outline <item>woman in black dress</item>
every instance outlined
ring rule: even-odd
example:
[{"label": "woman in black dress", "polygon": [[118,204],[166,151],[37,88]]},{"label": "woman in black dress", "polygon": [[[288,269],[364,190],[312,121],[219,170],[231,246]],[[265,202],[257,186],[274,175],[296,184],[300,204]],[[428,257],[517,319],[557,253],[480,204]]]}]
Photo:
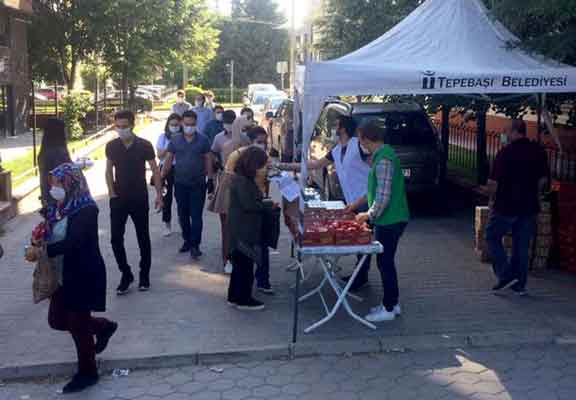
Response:
[{"label": "woman in black dress", "polygon": [[49,178],[49,174],[53,169],[62,164],[71,162],[71,158],[68,152],[65,129],[65,124],[61,119],[51,118],[46,121],[40,151],[38,155],[38,165],[40,180],[41,200],[44,207],[55,203],[49,194],[50,187]]}]

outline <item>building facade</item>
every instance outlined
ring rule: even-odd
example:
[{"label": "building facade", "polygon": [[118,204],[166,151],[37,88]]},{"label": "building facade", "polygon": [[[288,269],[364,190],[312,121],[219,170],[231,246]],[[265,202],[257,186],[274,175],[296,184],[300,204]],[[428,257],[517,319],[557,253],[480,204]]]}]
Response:
[{"label": "building facade", "polygon": [[30,99],[31,85],[28,60],[27,28],[32,11],[32,0],[0,0],[0,137],[14,136],[27,130],[26,123],[28,114],[30,110]]}]

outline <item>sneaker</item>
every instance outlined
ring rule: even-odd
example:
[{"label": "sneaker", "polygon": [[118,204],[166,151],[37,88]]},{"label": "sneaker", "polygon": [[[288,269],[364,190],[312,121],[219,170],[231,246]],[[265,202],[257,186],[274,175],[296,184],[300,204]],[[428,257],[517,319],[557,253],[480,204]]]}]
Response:
[{"label": "sneaker", "polygon": [[265,307],[264,303],[254,299],[251,299],[245,303],[240,303],[236,304],[236,308],[239,310],[248,311],[256,311],[263,310]]},{"label": "sneaker", "polygon": [[229,300],[227,300],[227,304],[231,307],[236,307],[237,305],[237,303],[233,301]]},{"label": "sneaker", "polygon": [[123,274],[119,285],[117,288],[117,295],[121,296],[127,294],[130,290],[131,285],[134,281],[134,276],[130,273],[128,274]]},{"label": "sneaker", "polygon": [[510,287],[514,285],[518,282],[518,278],[510,278],[512,279],[500,280],[492,289],[492,291],[496,292]]},{"label": "sneaker", "polygon": [[141,275],[140,280],[138,290],[142,292],[145,292],[150,290],[150,282],[149,277],[142,277]]},{"label": "sneaker", "polygon": [[224,267],[224,273],[228,275],[232,274],[233,268],[233,266],[231,262],[229,261],[228,260]]},{"label": "sneaker", "polygon": [[171,224],[172,223],[169,222],[165,223],[164,228],[162,234],[165,237],[167,237],[171,235],[172,233]]},{"label": "sneaker", "polygon": [[396,315],[394,311],[395,310],[389,311],[387,311],[385,307],[381,306],[377,311],[372,312],[365,317],[366,320],[370,322],[379,322],[392,321],[395,319]]},{"label": "sneaker", "polygon": [[98,334],[96,336],[95,353],[98,354],[102,353],[106,348],[109,342],[110,338],[114,335],[118,328],[118,323],[110,321],[108,327]]},{"label": "sneaker", "polygon": [[88,375],[76,374],[69,383],[64,386],[62,390],[62,394],[67,394],[80,392],[91,386],[95,385],[98,382],[99,378],[98,374]]},{"label": "sneaker", "polygon": [[274,295],[275,292],[274,291],[270,284],[269,283],[267,284],[261,285],[257,285],[256,289],[260,292],[269,295]]},{"label": "sneaker", "polygon": [[[400,304],[398,304],[394,307],[393,311],[396,316],[401,316],[402,312]],[[373,306],[370,310],[370,313],[375,313],[384,308],[383,305],[379,305],[374,307]]]},{"label": "sneaker", "polygon": [[184,242],[182,246],[179,251],[179,253],[186,253],[190,251],[191,251],[192,246],[188,242]]},{"label": "sneaker", "polygon": [[[366,278],[360,278],[357,276],[351,286],[349,290],[353,292],[358,291],[368,284],[368,279]],[[348,283],[351,278],[351,276],[347,276],[342,279],[344,282]]]},{"label": "sneaker", "polygon": [[527,296],[528,294],[525,288],[520,287],[516,284],[511,287],[511,289],[515,295],[520,296],[520,297]]},{"label": "sneaker", "polygon": [[198,246],[192,246],[191,250],[190,251],[191,257],[196,259],[197,258],[201,257],[204,254],[199,250]]}]

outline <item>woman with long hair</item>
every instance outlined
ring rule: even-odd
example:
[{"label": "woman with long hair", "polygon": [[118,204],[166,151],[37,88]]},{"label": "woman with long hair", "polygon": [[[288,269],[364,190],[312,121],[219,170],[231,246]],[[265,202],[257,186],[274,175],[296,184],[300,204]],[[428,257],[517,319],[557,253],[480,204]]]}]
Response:
[{"label": "woman with long hair", "polygon": [[[159,165],[161,170],[164,163],[171,138],[178,134],[182,134],[182,118],[179,114],[173,113],[167,119],[164,131],[159,137],[156,146],[157,155],[160,161]],[[170,236],[172,232],[171,226],[172,212],[172,206],[174,194],[174,168],[172,168],[166,177],[163,185],[164,189],[162,219],[164,226],[163,236]]]},{"label": "woman with long hair", "polygon": [[265,167],[268,157],[265,151],[255,146],[248,146],[240,155],[235,165],[234,174],[231,179],[229,191],[228,230],[229,237],[228,250],[233,266],[228,292],[228,303],[242,310],[260,310],[264,308],[264,304],[252,297],[252,289],[254,281],[254,263],[261,264],[262,250],[262,224],[265,207],[262,193],[255,181],[257,171]]},{"label": "woman with long hair", "polygon": [[43,206],[55,203],[49,194],[50,183],[49,182],[49,172],[61,164],[71,162],[71,158],[67,148],[67,143],[65,125],[62,120],[55,118],[51,118],[46,121],[42,138],[40,151],[38,155],[38,165],[40,181],[41,199]]},{"label": "woman with long hair", "polygon": [[106,303],[106,268],[99,248],[98,227],[98,208],[90,193],[85,179],[80,168],[71,163],[64,163],[49,173],[50,185],[49,193],[55,202],[44,210],[46,233],[43,243],[35,243],[30,261],[37,259],[42,251],[41,246],[45,244],[48,257],[54,259],[59,286],[55,293],[51,296],[48,319],[50,327],[56,330],[70,332],[75,344],[78,358],[78,372],[63,389],[64,393],[78,392],[97,383],[99,378],[95,356],[104,351],[110,339],[117,329],[117,323],[101,318],[93,318],[91,312],[104,312]]}]

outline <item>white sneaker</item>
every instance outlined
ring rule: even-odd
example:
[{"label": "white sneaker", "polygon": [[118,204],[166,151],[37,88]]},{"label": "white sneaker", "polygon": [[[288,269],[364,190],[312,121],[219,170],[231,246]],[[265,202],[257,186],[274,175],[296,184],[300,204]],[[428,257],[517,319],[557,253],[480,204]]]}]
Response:
[{"label": "white sneaker", "polygon": [[396,315],[394,311],[390,312],[386,310],[384,306],[380,306],[380,307],[377,311],[372,312],[365,317],[366,320],[370,322],[378,322],[391,321],[395,319]]},{"label": "white sneaker", "polygon": [[[394,307],[393,311],[396,316],[401,316],[402,312],[401,307],[399,304]],[[374,313],[377,312],[383,308],[383,305],[380,305],[373,307],[370,309],[370,313]]]},{"label": "white sneaker", "polygon": [[231,262],[229,261],[228,260],[224,267],[224,272],[225,274],[230,275],[232,273],[233,267]]},{"label": "white sneaker", "polygon": [[163,228],[163,233],[162,233],[164,237],[167,237],[171,235],[172,234],[171,225],[170,223],[165,223],[164,230]]}]

